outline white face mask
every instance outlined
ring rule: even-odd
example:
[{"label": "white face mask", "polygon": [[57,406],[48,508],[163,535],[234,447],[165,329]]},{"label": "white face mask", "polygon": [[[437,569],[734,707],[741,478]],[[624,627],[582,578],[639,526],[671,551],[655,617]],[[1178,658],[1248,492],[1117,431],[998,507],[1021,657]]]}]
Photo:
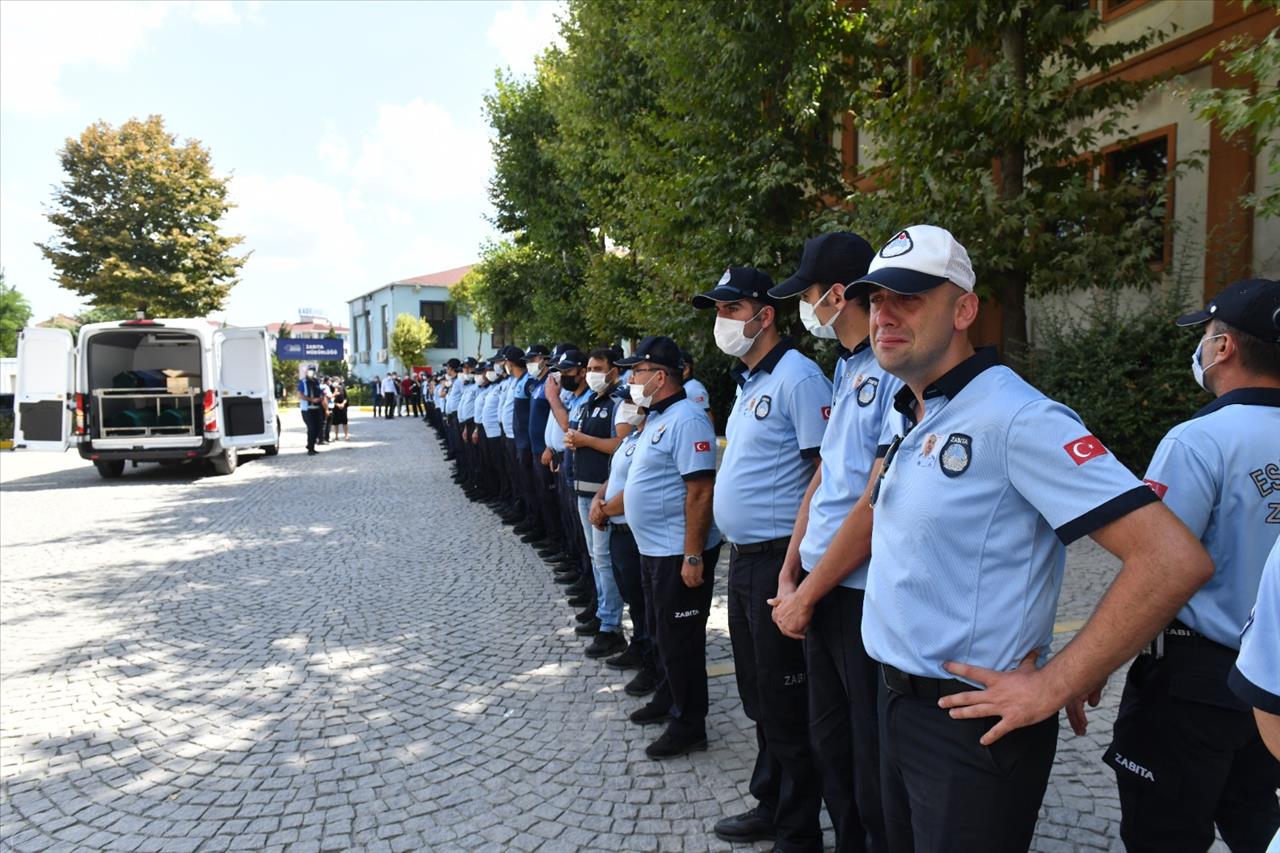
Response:
[{"label": "white face mask", "polygon": [[720,316],[716,318],[713,335],[717,346],[721,351],[733,357],[741,357],[749,351],[759,333],[755,336],[747,337],[744,332],[746,326],[757,319],[764,309],[762,308],[750,320],[744,321]]},{"label": "white face mask", "polygon": [[528,372],[534,379],[538,379],[543,372],[543,364],[540,362],[530,362],[528,365]]},{"label": "white face mask", "polygon": [[645,389],[648,383],[632,383],[628,387],[632,402],[638,406],[646,408],[651,405],[653,398],[653,393],[645,395]]},{"label": "white face mask", "polygon": [[799,315],[802,323],[809,333],[820,339],[837,339],[837,334],[834,327],[834,323],[844,308],[837,311],[826,324],[819,323],[816,313],[816,305],[825,301],[830,294],[835,285],[833,285],[815,304],[810,304],[802,299],[799,304]]},{"label": "white face mask", "polygon": [[627,402],[622,402],[620,405],[620,417],[624,422],[633,426],[638,426],[645,420],[646,414],[640,411],[639,407],[635,403]]},{"label": "white face mask", "polygon": [[1208,366],[1204,366],[1202,362],[1202,351],[1204,342],[1221,337],[1225,337],[1225,333],[1202,339],[1197,346],[1192,356],[1192,367],[1193,375],[1198,385],[1203,389],[1207,391],[1207,387],[1205,383],[1205,372],[1217,363],[1216,361]]},{"label": "white face mask", "polygon": [[495,370],[488,370],[485,375],[488,381],[492,383],[498,381],[499,377],[499,372]]},{"label": "white face mask", "polygon": [[506,375],[507,371],[506,368],[505,363],[500,363],[495,366],[495,371],[499,376]]},{"label": "white face mask", "polygon": [[588,387],[595,393],[600,394],[609,387],[608,374],[604,372],[595,371],[591,371],[586,373],[586,379]]}]

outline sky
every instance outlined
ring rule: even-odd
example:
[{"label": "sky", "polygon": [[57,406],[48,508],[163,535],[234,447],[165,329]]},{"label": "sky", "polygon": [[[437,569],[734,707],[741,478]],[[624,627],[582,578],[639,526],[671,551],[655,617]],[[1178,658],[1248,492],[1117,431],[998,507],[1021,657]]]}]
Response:
[{"label": "sky", "polygon": [[158,113],[178,139],[196,138],[210,150],[216,174],[229,177],[234,209],[224,218],[223,232],[245,237],[237,253],[252,252],[221,318],[239,326],[296,320],[300,308],[315,308],[345,325],[348,300],[396,280],[473,263],[484,240],[497,235],[487,221],[491,154],[482,101],[499,67],[524,76],[532,72],[534,57],[556,39],[560,3],[513,0],[414,2],[42,2],[3,0],[0,4],[0,268],[32,305],[34,321],[81,309],[80,297],[53,282],[53,270],[35,246],[55,233],[43,215],[62,176],[57,151],[98,119],[114,125]]}]

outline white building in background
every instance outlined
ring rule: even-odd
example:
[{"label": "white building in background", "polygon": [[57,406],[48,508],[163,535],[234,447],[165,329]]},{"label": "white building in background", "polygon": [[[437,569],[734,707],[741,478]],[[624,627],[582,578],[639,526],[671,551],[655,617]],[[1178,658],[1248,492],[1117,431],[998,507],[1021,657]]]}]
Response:
[{"label": "white building in background", "polygon": [[266,329],[274,350],[275,342],[278,338],[281,327],[287,325],[290,338],[309,339],[322,339],[328,337],[331,331],[343,340],[344,357],[348,363],[352,363],[352,353],[349,327],[330,320],[326,313],[313,308],[299,308],[297,322],[285,323],[278,322],[266,324]]}]

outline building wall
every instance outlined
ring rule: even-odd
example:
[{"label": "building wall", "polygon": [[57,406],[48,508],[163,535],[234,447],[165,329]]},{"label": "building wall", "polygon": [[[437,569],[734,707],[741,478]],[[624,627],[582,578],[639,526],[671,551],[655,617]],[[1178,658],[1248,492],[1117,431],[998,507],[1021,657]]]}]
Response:
[{"label": "building wall", "polygon": [[[403,373],[407,367],[395,360],[388,350],[389,338],[394,328],[395,318],[403,312],[416,317],[421,316],[421,301],[447,303],[449,294],[448,287],[392,284],[349,302],[352,362],[353,373],[363,379],[381,376],[392,370]],[[437,347],[428,350],[423,363],[436,367],[450,358],[481,357],[491,355],[494,349],[491,335],[478,329],[468,315],[460,315],[456,317],[458,346],[449,348]],[[384,305],[387,309],[387,340],[382,339],[381,312]],[[366,339],[363,315],[369,313],[372,341]]]}]

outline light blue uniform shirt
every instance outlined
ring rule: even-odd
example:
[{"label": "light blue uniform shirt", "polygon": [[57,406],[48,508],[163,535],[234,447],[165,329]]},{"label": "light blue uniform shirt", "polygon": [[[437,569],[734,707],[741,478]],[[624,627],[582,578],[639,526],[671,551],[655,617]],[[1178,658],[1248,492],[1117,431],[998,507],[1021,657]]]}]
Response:
[{"label": "light blue uniform shirt", "polygon": [[[715,476],[716,458],[716,438],[710,422],[702,410],[686,399],[682,391],[650,408],[644,431],[644,439],[640,441],[627,475],[624,498],[626,522],[631,528],[641,555],[653,557],[684,555],[686,480]],[[720,534],[712,520],[704,550],[720,543]]]},{"label": "light blue uniform shirt", "polygon": [[1210,639],[1231,648],[1239,648],[1239,632],[1256,597],[1263,565],[1280,532],[1280,389],[1242,388],[1221,396],[1169,431],[1157,448],[1144,479],[1177,517],[1197,536],[1213,560],[1216,572],[1179,612],[1177,620]]},{"label": "light blue uniform shirt", "polygon": [[[565,453],[566,447],[564,442],[565,430],[561,428],[557,419],[553,414],[548,417],[544,433],[544,443],[556,453]],[[585,400],[590,393],[589,388],[585,388],[578,392],[572,392],[562,388],[559,394],[560,400],[569,414],[569,420],[573,420],[573,413],[579,402],[579,398]]]},{"label": "light blue uniform shirt", "polygon": [[1031,650],[1040,650],[1039,665],[1046,662],[1063,575],[1066,545],[1157,499],[1154,494],[1094,438],[1072,410],[1048,398],[998,362],[994,349],[983,349],[940,378],[925,391],[926,413],[920,424],[913,424],[911,390],[902,388],[888,421],[902,441],[888,451],[878,490],[862,630],[865,647],[871,658],[917,676],[953,678],[942,666],[945,661],[959,661],[998,671],[1012,671]]},{"label": "light blue uniform shirt", "polygon": [[458,407],[458,417],[460,421],[474,420],[475,414],[475,404],[477,395],[479,391],[478,385],[473,381],[466,384],[461,395]]},{"label": "light blue uniform shirt", "polygon": [[480,418],[487,438],[496,438],[500,436],[500,415],[501,403],[505,388],[509,384],[505,378],[486,387],[483,407]]},{"label": "light blue uniform shirt", "polygon": [[446,414],[456,414],[461,400],[464,386],[462,379],[462,374],[458,373],[453,379],[447,395],[445,399],[445,410]]},{"label": "light blue uniform shirt", "polygon": [[[864,491],[875,460],[887,448],[879,442],[886,416],[892,411],[894,396],[903,383],[879,366],[868,341],[864,341],[853,352],[838,362],[834,374],[830,420],[821,445],[821,481],[810,502],[807,526],[800,547],[801,566],[806,571],[812,571],[829,547],[838,529]],[[867,560],[839,581],[845,588],[866,589]]]},{"label": "light blue uniform shirt", "polygon": [[[623,492],[632,461],[638,448],[638,443],[643,430],[634,430],[622,439],[622,441],[611,458],[609,477],[606,483],[604,498],[606,502]],[[620,515],[610,517],[610,523],[615,524],[627,523],[625,517]]]},{"label": "light blue uniform shirt", "polygon": [[516,377],[510,375],[500,384],[501,396],[499,417],[503,437],[514,438],[515,392],[518,381]]},{"label": "light blue uniform shirt", "polygon": [[726,447],[714,494],[715,523],[728,541],[742,546],[791,536],[799,508],[812,477],[831,409],[832,386],[817,364],[795,349],[791,339],[783,339],[750,371],[735,375],[740,384],[738,396],[726,422]]},{"label": "light blue uniform shirt", "polygon": [[699,381],[693,378],[691,378],[684,383],[684,389],[687,399],[698,407],[705,410],[710,408],[710,400],[708,392],[704,385]]},{"label": "light blue uniform shirt", "polygon": [[1240,637],[1240,652],[1229,678],[1229,684],[1239,698],[1250,705],[1272,714],[1280,715],[1280,540],[1271,549],[1263,568],[1256,602]]}]

